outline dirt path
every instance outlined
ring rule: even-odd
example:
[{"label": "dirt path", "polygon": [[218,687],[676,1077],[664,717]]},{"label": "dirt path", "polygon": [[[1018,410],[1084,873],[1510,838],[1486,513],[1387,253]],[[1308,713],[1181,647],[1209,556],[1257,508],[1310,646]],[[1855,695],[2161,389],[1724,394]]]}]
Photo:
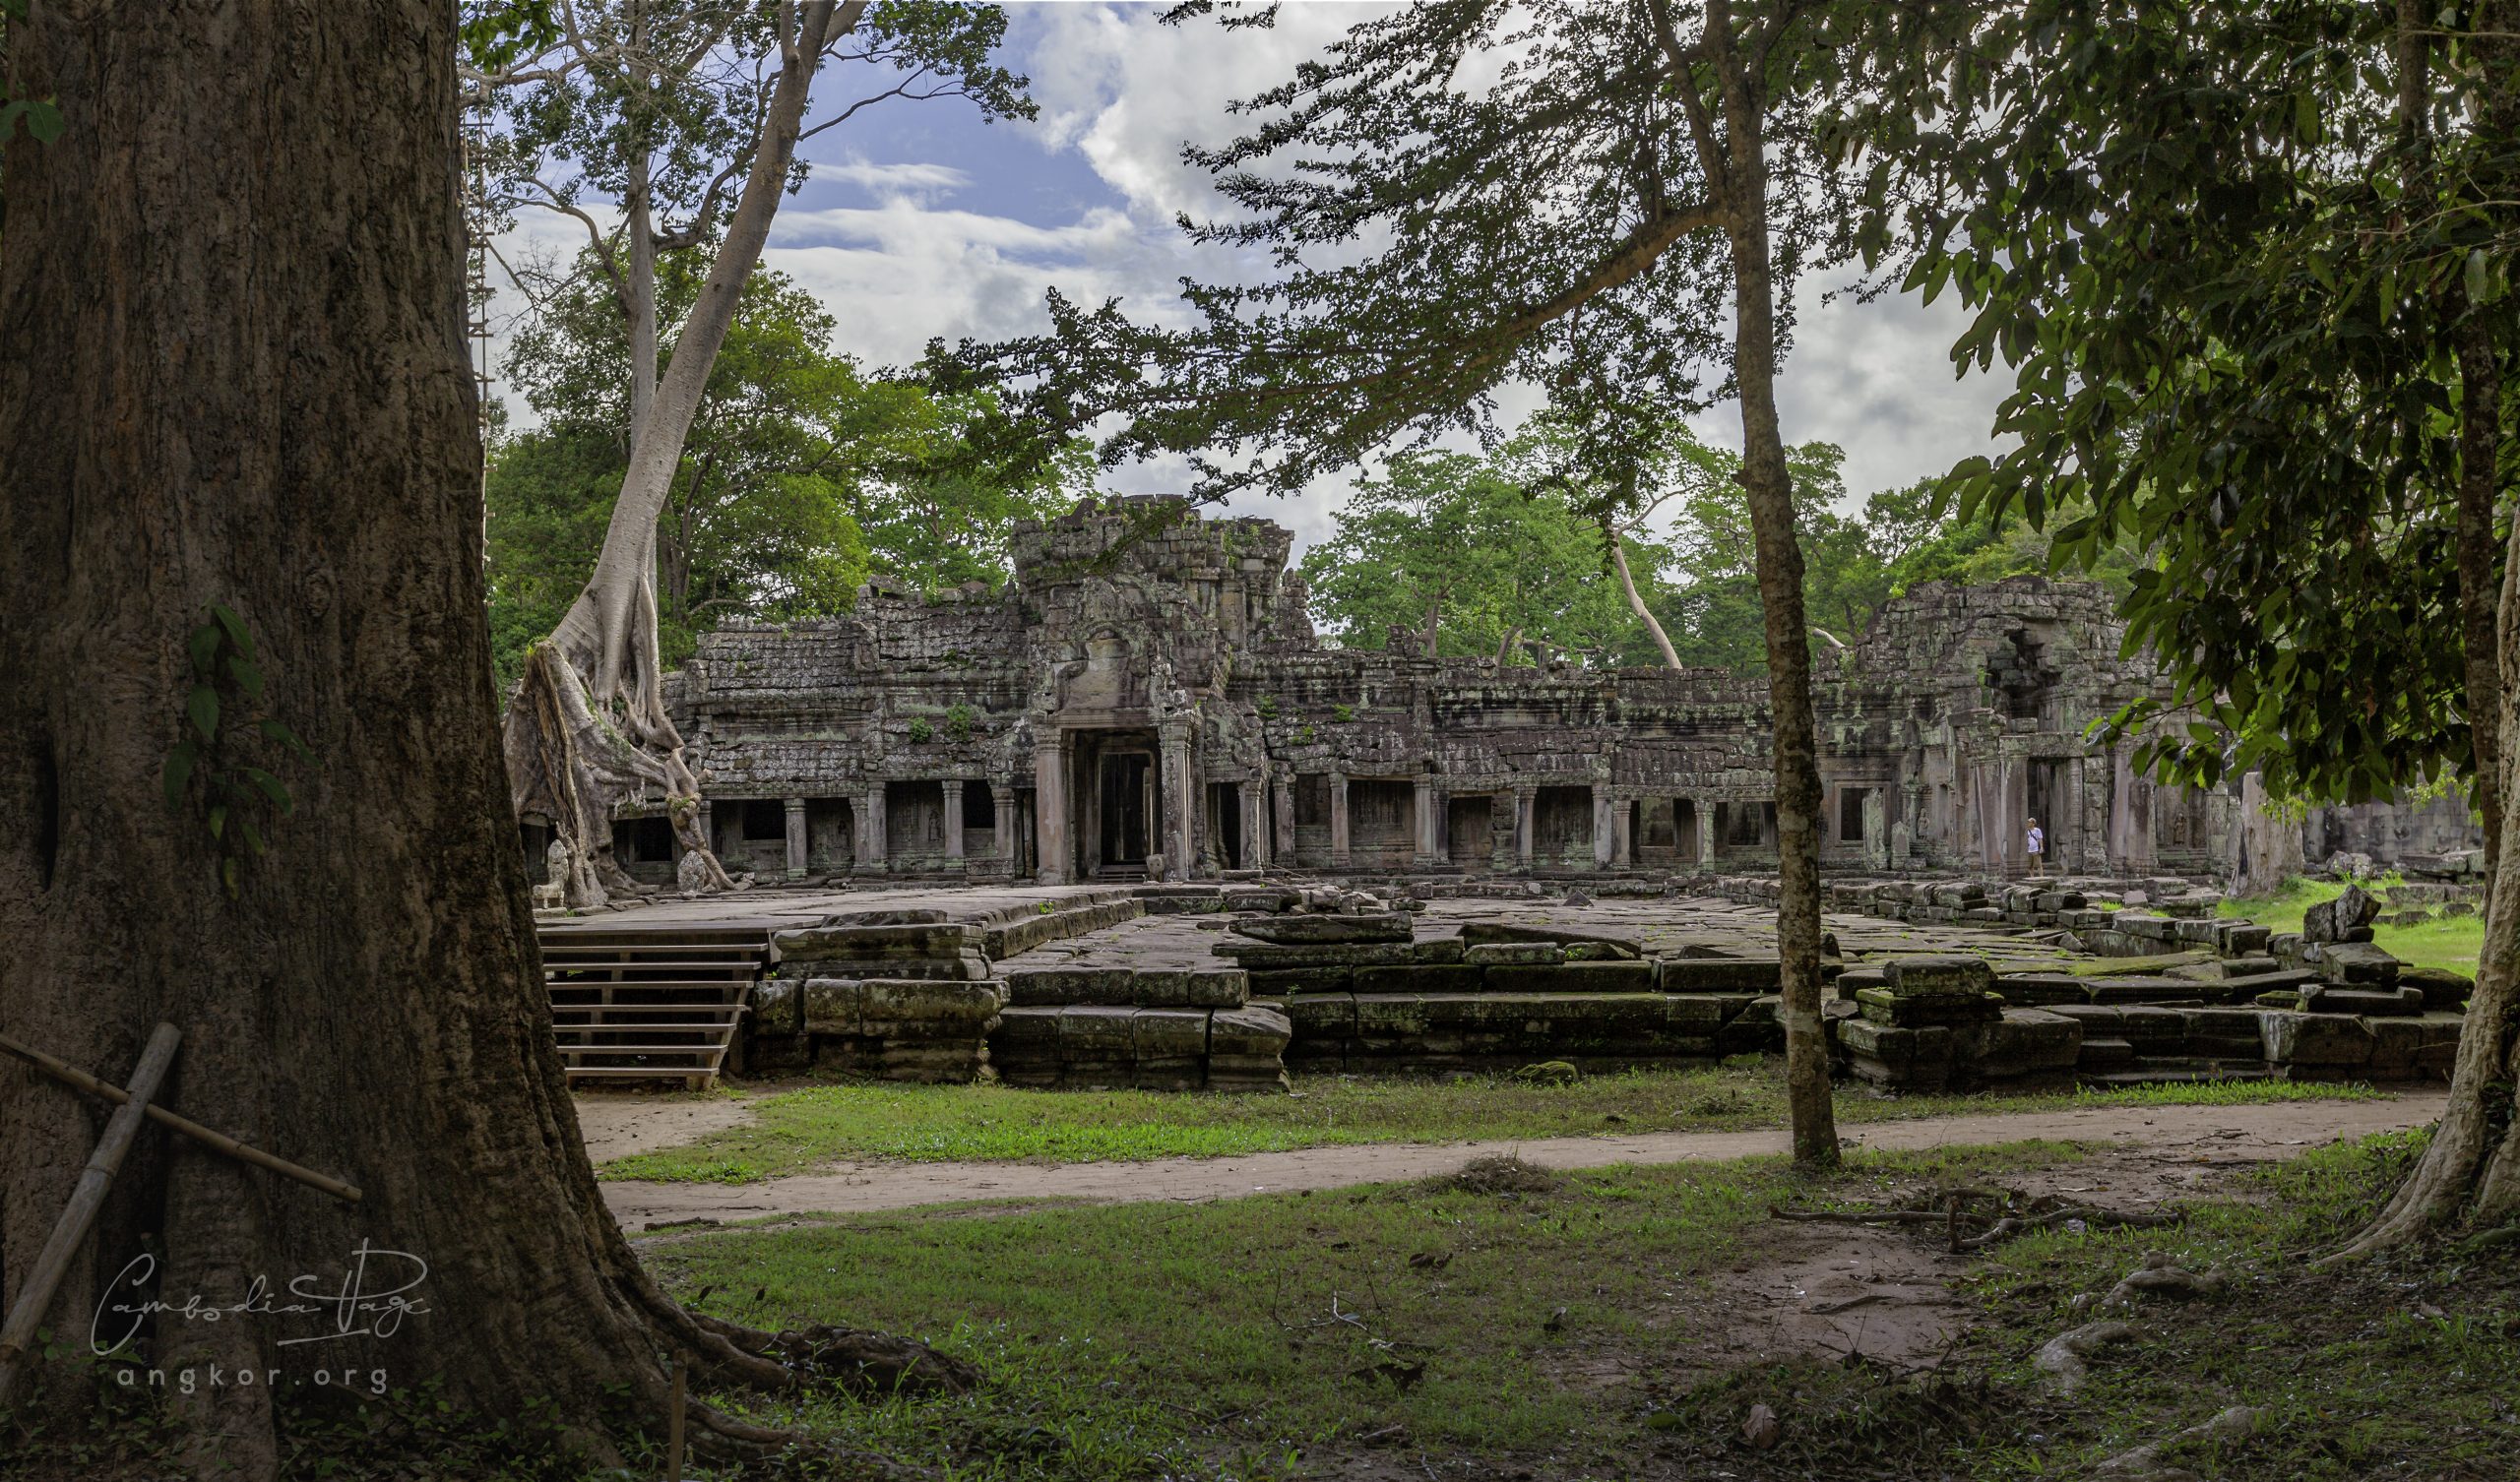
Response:
[{"label": "dirt path", "polygon": [[[607,1203],[626,1229],[699,1219],[736,1220],[815,1212],[859,1212],[956,1202],[1077,1199],[1102,1202],[1193,1201],[1415,1179],[1452,1171],[1479,1154],[1508,1152],[1555,1168],[1731,1159],[1788,1151],[1787,1135],[1782,1129],[1735,1133],[1676,1133],[1459,1143],[1334,1146],[1205,1159],[1059,1164],[998,1163],[842,1163],[826,1171],[742,1185],[614,1182],[603,1185]],[[2427,1090],[2380,1100],[1998,1113],[1861,1125],[1845,1130],[1851,1144],[1882,1149],[1980,1144],[2039,1139],[2100,1142],[2165,1160],[2212,1165],[2282,1158],[2332,1141],[2426,1125],[2438,1117],[2444,1094]]]},{"label": "dirt path", "polygon": [[611,1091],[578,1092],[574,1097],[584,1142],[591,1160],[598,1164],[611,1159],[693,1142],[709,1134],[739,1125],[752,1116],[752,1100],[745,1098],[678,1094],[664,1095]]}]

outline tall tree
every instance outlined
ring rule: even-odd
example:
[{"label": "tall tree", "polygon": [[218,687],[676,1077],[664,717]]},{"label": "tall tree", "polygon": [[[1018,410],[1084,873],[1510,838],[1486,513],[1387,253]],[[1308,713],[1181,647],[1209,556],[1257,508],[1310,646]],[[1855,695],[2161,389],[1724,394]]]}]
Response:
[{"label": "tall tree", "polygon": [[[568,860],[560,882],[572,903],[598,903],[632,884],[609,850],[609,811],[624,795],[659,792],[704,886],[729,885],[697,825],[699,790],[663,700],[656,584],[658,532],[705,389],[782,198],[804,180],[797,144],[887,98],[968,97],[988,117],[1032,114],[1023,81],[988,60],[1005,25],[998,8],[922,0],[663,4],[656,0],[559,1],[557,38],[550,49],[472,78],[482,106],[515,89],[495,150],[506,205],[544,207],[580,220],[621,309],[629,341],[631,453],[593,576],[545,643],[528,656],[520,698],[506,711],[506,751],[518,808],[550,817]],[[707,251],[709,265],[660,374],[657,256],[677,250]],[[870,72],[882,86],[812,121],[815,81],[828,65]],[[608,196],[620,222],[608,229],[590,205]]]},{"label": "tall tree", "polygon": [[1968,510],[2019,510],[2035,524],[2073,504],[2054,536],[2076,555],[2131,539],[2151,554],[2124,602],[2132,636],[2161,653],[2177,683],[2170,700],[2122,715],[2125,729],[2181,708],[2219,724],[2153,732],[2142,753],[2173,777],[2205,782],[2258,768],[2281,794],[2363,798],[2456,769],[2470,775],[2493,860],[2486,945],[2448,1113],[2418,1173],[2358,1250],[2376,1248],[2461,1216],[2493,1221],[2520,1210],[2520,1138],[2509,1135],[2520,961],[2506,732],[2520,664],[2520,614],[2494,556],[2515,417],[2500,390],[2520,343],[2508,283],[2520,175],[2520,5],[2507,0],[2387,6],[2327,0],[2242,8],[2034,0],[2027,4],[1890,7],[1843,120],[1846,148],[1871,150],[1874,213],[1856,223],[1863,247],[1907,266],[1906,283],[1928,296],[1954,286],[1979,316],[1953,351],[1964,367],[2007,360],[2015,385],[1995,427],[2016,449],[1955,470]]},{"label": "tall tree", "polygon": [[[1103,456],[1187,452],[1203,494],[1257,487],[1291,491],[1403,439],[1489,427],[1492,392],[1511,379],[1542,386],[1574,432],[1587,487],[1628,491],[1659,428],[1729,396],[1737,401],[1765,621],[1783,889],[1780,931],[1796,1157],[1817,1165],[1837,1159],[1819,1003],[1818,777],[1801,574],[1776,393],[1794,281],[1841,208],[1807,126],[1810,99],[1836,68],[1834,5],[1788,0],[1633,0],[1612,6],[1570,0],[1424,0],[1363,21],[1292,79],[1238,105],[1262,121],[1226,147],[1187,151],[1243,215],[1191,228],[1195,240],[1264,254],[1278,271],[1258,285],[1187,285],[1192,328],[1168,332],[1052,295],[1049,336],[939,359],[939,373],[1034,376],[1028,406],[1055,429],[1116,412],[1126,420]],[[1227,9],[1227,26],[1268,25],[1266,10]]]},{"label": "tall tree", "polygon": [[[871,379],[830,346],[838,325],[831,311],[778,271],[759,268],[748,280],[695,418],[658,530],[660,661],[671,667],[691,653],[698,631],[728,616],[780,620],[845,612],[865,577],[878,571],[929,588],[1003,579],[1013,522],[1059,513],[1090,478],[1090,459],[1079,456],[1008,476],[971,458],[963,430],[981,409],[900,382]],[[600,275],[581,274],[557,286],[514,340],[504,369],[540,425],[495,441],[488,480],[493,647],[503,681],[515,682],[527,648],[559,621],[597,558],[628,459],[628,336]],[[658,270],[663,327],[675,328],[695,297],[699,273],[686,257],[666,257]]]},{"label": "tall tree", "polygon": [[1385,477],[1360,479],[1348,505],[1334,515],[1334,533],[1306,551],[1301,567],[1317,615],[1336,625],[1347,647],[1380,648],[1394,630],[1410,630],[1426,652],[1517,662],[1530,644],[1615,660],[1634,624],[1603,578],[1605,558],[1599,524],[1552,490],[1528,491],[1498,460],[1440,450],[1395,456]]},{"label": "tall tree", "polygon": [[[684,1314],[645,1274],[599,1198],[552,1042],[495,728],[482,602],[480,447],[465,344],[454,10],[438,0],[87,13],[39,7],[8,29],[13,76],[60,103],[69,127],[48,146],[9,145],[10,218],[0,266],[0,803],[19,824],[0,838],[0,1031],[117,1080],[160,1019],[183,1031],[166,1103],[365,1191],[354,1207],[174,1138],[143,1137],[52,1307],[52,1330],[82,1335],[108,1289],[179,1309],[140,1321],[138,1359],[166,1372],[229,1377],[164,1389],[193,1477],[270,1478],[280,1470],[275,1405],[319,1402],[308,1369],[382,1371],[399,1387],[433,1381],[446,1403],[524,1421],[528,1402],[596,1460],[615,1459],[614,1426],[664,1413],[669,1352],[712,1377],[792,1388],[802,1377],[754,1349],[769,1340]],[[0,1075],[0,1301],[17,1298],[102,1121],[102,1105],[18,1068]],[[427,1263],[400,1326],[349,1321],[320,1346],[278,1346],[334,1329],[279,1315],[184,1322],[183,1303],[241,1304],[256,1276],[338,1292],[362,1242]],[[49,1404],[83,1405],[95,1370],[45,1369]],[[378,1257],[365,1273],[371,1295],[418,1275],[411,1261]],[[710,1437],[766,1435],[704,1412]]]}]

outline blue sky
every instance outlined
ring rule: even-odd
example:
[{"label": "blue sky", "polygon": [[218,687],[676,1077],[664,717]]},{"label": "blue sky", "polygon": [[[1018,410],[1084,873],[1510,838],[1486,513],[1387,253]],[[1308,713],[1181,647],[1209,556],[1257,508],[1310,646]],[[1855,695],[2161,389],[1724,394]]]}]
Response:
[{"label": "blue sky", "polygon": [[[1011,6],[1006,65],[1031,76],[1040,120],[985,123],[961,101],[886,102],[805,144],[812,179],[785,204],[764,260],[823,297],[839,321],[839,347],[875,366],[913,359],[930,337],[986,339],[1040,328],[1043,290],[1052,285],[1085,302],[1119,295],[1139,314],[1164,314],[1181,277],[1228,278],[1246,265],[1187,247],[1172,222],[1176,213],[1207,214],[1213,202],[1202,176],[1178,159],[1184,140],[1219,141],[1232,128],[1223,103],[1273,84],[1373,7],[1331,0],[1289,5],[1274,31],[1223,32],[1211,26],[1161,27],[1156,6],[1069,0],[1019,0]],[[1984,376],[1955,384],[1945,350],[1963,325],[1949,301],[1927,311],[1908,300],[1821,305],[1807,290],[1780,398],[1789,441],[1827,439],[1847,448],[1846,481],[1855,493],[1906,483],[1984,449],[1999,386]],[[1306,542],[1324,532],[1347,483],[1333,478],[1291,500],[1253,499],[1236,510],[1278,518]],[[1180,468],[1160,463],[1117,471],[1110,483],[1129,493],[1178,488]],[[568,250],[575,224],[528,214],[517,234]],[[1726,405],[1698,419],[1709,441],[1737,446],[1736,412]],[[826,78],[816,100],[826,108],[845,101],[841,78]],[[1506,398],[1509,413],[1528,411],[1536,398]]]}]

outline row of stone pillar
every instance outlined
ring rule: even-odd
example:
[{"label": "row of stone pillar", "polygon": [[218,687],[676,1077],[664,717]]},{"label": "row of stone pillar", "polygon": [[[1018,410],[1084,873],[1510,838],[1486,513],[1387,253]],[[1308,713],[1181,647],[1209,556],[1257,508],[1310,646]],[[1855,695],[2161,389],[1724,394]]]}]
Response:
[{"label": "row of stone pillar", "polygon": [[[856,799],[853,852],[858,870],[884,868],[889,862],[888,810],[885,784],[879,782],[865,787]],[[808,874],[807,800],[801,797],[785,798],[786,874],[793,880]],[[941,781],[944,854],[947,859],[965,858],[964,793],[967,779],[951,778]],[[993,795],[996,859],[1015,859],[1017,804],[1010,788],[998,787]],[[702,802],[699,825],[703,838],[713,837],[709,804]]]},{"label": "row of stone pillar", "polygon": [[[1448,817],[1450,793],[1428,777],[1414,778],[1416,817],[1414,862],[1422,866],[1450,863]],[[1627,868],[1633,861],[1631,807],[1605,788],[1592,788],[1595,816],[1595,861],[1599,868]],[[1330,863],[1335,869],[1352,863],[1352,840],[1347,774],[1327,773],[1331,843]],[[1529,867],[1535,858],[1538,782],[1514,786],[1514,849],[1518,865]],[[1276,785],[1282,837],[1292,839],[1293,833],[1292,777],[1281,775]],[[1699,862],[1711,861],[1714,854],[1713,808],[1694,809]],[[1245,782],[1246,790],[1259,784]]]}]

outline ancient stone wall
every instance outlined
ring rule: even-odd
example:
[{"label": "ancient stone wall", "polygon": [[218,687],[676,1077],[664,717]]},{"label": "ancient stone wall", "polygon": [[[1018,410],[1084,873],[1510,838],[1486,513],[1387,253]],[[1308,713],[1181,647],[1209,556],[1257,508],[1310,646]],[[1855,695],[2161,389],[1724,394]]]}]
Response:
[{"label": "ancient stone wall", "polygon": [[[888,873],[1052,880],[1213,877],[1262,870],[1594,875],[1755,870],[1776,860],[1766,683],[1715,670],[1539,667],[1325,646],[1314,634],[1286,529],[1261,519],[1206,520],[1180,499],[1118,499],[1017,529],[1013,582],[926,596],[871,586],[849,618],[778,627],[734,624],[709,636],[671,693],[715,811],[779,802],[793,838],[732,837],[746,863],[792,877]],[[2105,589],[2022,577],[1974,589],[1930,583],[1888,604],[1860,643],[1820,659],[1824,863],[1841,870],[2021,875],[2028,819],[2047,830],[2049,872],[2225,874],[2241,849],[2236,797],[2155,785],[2132,772],[2129,745],[2092,738],[2091,723],[2168,685],[2144,657],[2128,658]],[[2447,835],[2431,825],[2404,836],[2437,849]],[[2390,833],[2367,824],[2341,831],[2358,839]]]}]

